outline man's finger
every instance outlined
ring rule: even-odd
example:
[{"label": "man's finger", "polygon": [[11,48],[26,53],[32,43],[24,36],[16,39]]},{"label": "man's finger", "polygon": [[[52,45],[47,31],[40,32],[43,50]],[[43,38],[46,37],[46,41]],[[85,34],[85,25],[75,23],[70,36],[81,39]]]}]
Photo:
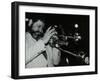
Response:
[{"label": "man's finger", "polygon": [[57,32],[52,32],[50,35],[50,37],[54,35],[55,34],[57,34]]},{"label": "man's finger", "polygon": [[50,34],[53,32],[55,32],[55,29],[51,29],[51,30],[47,32]]},{"label": "man's finger", "polygon": [[47,30],[46,32],[48,32],[51,28],[53,26],[50,26]]}]

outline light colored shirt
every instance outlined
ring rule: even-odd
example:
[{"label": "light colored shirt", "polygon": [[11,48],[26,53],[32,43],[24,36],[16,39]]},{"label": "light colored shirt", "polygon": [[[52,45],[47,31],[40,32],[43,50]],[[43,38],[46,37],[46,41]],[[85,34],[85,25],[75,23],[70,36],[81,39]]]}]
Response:
[{"label": "light colored shirt", "polygon": [[[36,41],[31,35],[30,33],[26,32],[25,39],[25,51],[26,49],[25,56],[25,66],[26,68],[41,67],[48,67],[46,66],[51,67],[54,65],[55,65],[59,64],[60,60],[60,56],[61,54],[59,50],[55,48],[53,48],[49,45],[45,46],[44,42],[40,39],[41,40]],[[47,56],[47,60],[42,53],[44,51],[46,51]]]}]

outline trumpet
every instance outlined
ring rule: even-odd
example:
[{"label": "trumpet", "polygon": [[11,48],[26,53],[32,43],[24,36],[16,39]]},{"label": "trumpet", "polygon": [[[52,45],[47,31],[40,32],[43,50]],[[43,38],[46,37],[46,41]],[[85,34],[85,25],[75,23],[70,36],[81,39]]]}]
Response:
[{"label": "trumpet", "polygon": [[67,46],[68,45],[68,41],[66,40],[70,39],[74,40],[76,42],[80,41],[82,38],[78,32],[77,32],[73,35],[66,35],[66,34],[61,26],[60,24],[60,26],[56,25],[53,25],[52,28],[54,28],[57,33],[58,34],[53,35],[50,40],[49,43],[51,46],[54,46],[58,44],[59,46],[66,45]]},{"label": "trumpet", "polygon": [[67,50],[62,49],[61,46],[68,46],[68,41],[66,40],[70,39],[74,40],[76,42],[80,41],[82,39],[81,35],[77,32],[74,33],[74,35],[66,35],[62,27],[61,26],[53,25],[52,28],[56,28],[55,29],[57,32],[57,34],[53,35],[50,40],[49,43],[51,46],[52,47],[54,47],[61,51],[62,51],[68,54],[78,58],[82,59],[82,61],[86,64],[87,64],[89,63],[84,61],[89,57],[86,57],[85,52],[84,54],[84,51],[82,55],[78,54],[76,54]]}]

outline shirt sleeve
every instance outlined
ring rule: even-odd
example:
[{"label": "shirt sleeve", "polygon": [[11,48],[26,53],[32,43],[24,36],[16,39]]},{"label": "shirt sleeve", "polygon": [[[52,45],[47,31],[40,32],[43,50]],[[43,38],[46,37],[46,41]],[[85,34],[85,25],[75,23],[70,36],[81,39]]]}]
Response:
[{"label": "shirt sleeve", "polygon": [[[29,39],[27,40],[26,41],[26,47],[25,45],[26,49],[26,53],[25,60],[25,64],[29,63],[30,62],[36,58],[37,56],[41,54],[41,52],[45,51],[46,50],[44,42],[41,40],[38,41],[34,43],[34,46],[31,42],[33,41]],[[29,42],[29,40],[30,40],[30,41]]]},{"label": "shirt sleeve", "polygon": [[58,65],[60,61],[61,55],[61,51],[55,48],[53,48],[53,61],[54,65]]}]

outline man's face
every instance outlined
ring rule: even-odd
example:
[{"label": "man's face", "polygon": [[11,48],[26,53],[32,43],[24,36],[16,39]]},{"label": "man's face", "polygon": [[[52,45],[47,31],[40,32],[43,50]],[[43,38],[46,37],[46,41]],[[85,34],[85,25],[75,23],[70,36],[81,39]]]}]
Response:
[{"label": "man's face", "polygon": [[44,23],[43,21],[39,20],[37,20],[37,21],[33,23],[32,28],[33,36],[36,38],[40,37],[43,33]]}]

